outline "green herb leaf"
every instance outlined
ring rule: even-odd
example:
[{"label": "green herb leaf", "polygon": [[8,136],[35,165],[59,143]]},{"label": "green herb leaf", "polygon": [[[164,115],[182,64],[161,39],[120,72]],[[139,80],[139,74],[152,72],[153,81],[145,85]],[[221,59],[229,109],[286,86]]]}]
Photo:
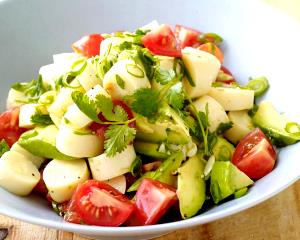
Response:
[{"label": "green herb leaf", "polygon": [[168,92],[166,97],[169,104],[170,105],[175,109],[180,110],[183,108],[184,104],[185,96],[182,90],[182,85],[181,83],[172,87]]},{"label": "green herb leaf", "polygon": [[39,99],[42,94],[52,89],[51,88],[50,86],[45,86],[43,83],[41,74],[40,76],[39,74],[38,78],[31,81],[27,83],[16,83],[12,85],[12,88],[17,91],[23,92],[28,99],[28,103],[36,103]]},{"label": "green herb leaf", "polygon": [[125,82],[117,73],[116,76],[116,81],[118,85],[121,89],[125,89]]},{"label": "green herb leaf", "polygon": [[103,95],[97,95],[96,98],[95,103],[98,108],[105,118],[109,121],[120,122],[128,120],[128,117],[126,112],[122,107],[118,106],[114,107],[114,105],[111,99],[112,98],[107,97]]},{"label": "green herb leaf", "polygon": [[133,98],[134,100],[131,105],[132,110],[137,113],[143,116],[151,118],[152,117],[157,113],[159,106],[159,92],[155,90],[146,88],[143,88],[138,90],[133,94]]},{"label": "green herb leaf", "polygon": [[10,148],[6,141],[3,139],[0,141],[0,157],[2,157],[2,155],[6,152],[10,150]]},{"label": "green herb leaf", "polygon": [[99,111],[98,111],[96,103],[83,93],[78,91],[74,91],[71,96],[74,102],[83,113],[95,122],[100,123],[100,121],[98,117]]},{"label": "green herb leaf", "polygon": [[105,132],[105,139],[104,146],[105,152],[108,157],[112,157],[121,152],[126,148],[129,143],[133,141],[135,137],[136,131],[135,129],[130,127],[127,125],[110,125],[106,131]]},{"label": "green herb leaf", "polygon": [[175,76],[176,75],[174,70],[172,69],[167,70],[160,67],[157,67],[155,70],[154,74],[153,79],[154,80],[162,85],[164,85],[171,81]]},{"label": "green herb leaf", "polygon": [[45,126],[53,124],[53,122],[49,115],[47,114],[43,114],[41,111],[37,111],[32,117],[31,115],[31,122],[36,125],[41,126]]}]

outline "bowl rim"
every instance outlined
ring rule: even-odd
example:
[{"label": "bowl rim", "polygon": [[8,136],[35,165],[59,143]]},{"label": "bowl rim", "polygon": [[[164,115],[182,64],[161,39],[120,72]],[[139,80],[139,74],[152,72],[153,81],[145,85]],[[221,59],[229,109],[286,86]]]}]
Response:
[{"label": "bowl rim", "polygon": [[[171,222],[153,225],[128,227],[106,227],[85,225],[81,225],[65,222],[61,218],[61,221],[40,219],[41,218],[33,216],[20,212],[11,211],[14,209],[4,207],[0,205],[0,214],[2,214],[19,220],[37,225],[43,226],[60,230],[68,231],[83,234],[87,234],[107,236],[126,236],[152,234],[158,234],[164,232],[170,232],[170,231],[193,227],[227,217],[257,205],[269,199],[285,189],[300,179],[300,172],[298,176],[286,182],[271,193],[262,193],[260,197],[250,202],[242,201],[237,205],[232,205],[207,215],[200,214],[189,219],[181,220],[175,222]],[[0,0],[0,5],[8,2],[10,0]],[[256,3],[258,1],[252,1]],[[275,9],[273,10],[279,12]]]},{"label": "bowl rim", "polygon": [[101,226],[81,225],[75,224],[62,221],[46,220],[41,219],[37,217],[29,216],[26,214],[21,213],[13,214],[9,210],[9,208],[5,209],[0,206],[0,213],[7,216],[23,221],[37,225],[53,228],[59,230],[88,234],[97,234],[113,236],[129,236],[133,234],[139,234],[144,235],[144,233],[151,234],[160,233],[163,231],[165,232],[187,228],[190,228],[199,225],[207,223],[230,216],[250,208],[263,202],[269,199],[280,192],[287,188],[300,179],[300,174],[295,178],[290,180],[274,191],[268,194],[264,194],[261,198],[257,198],[249,203],[244,201],[236,205],[230,206],[226,208],[222,209],[215,213],[211,213],[207,216],[201,214],[189,219],[180,220],[178,221],[159,224],[143,226],[137,226],[105,227]]}]

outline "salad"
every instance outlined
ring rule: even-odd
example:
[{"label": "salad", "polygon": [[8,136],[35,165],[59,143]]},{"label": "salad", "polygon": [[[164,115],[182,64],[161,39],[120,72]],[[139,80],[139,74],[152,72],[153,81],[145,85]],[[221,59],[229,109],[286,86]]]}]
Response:
[{"label": "salad", "polygon": [[22,196],[37,193],[49,201],[51,207],[68,222],[82,224],[104,226],[139,226],[190,218],[202,212],[213,205],[244,196],[255,181],[270,173],[276,164],[278,148],[293,144],[300,140],[300,125],[276,111],[269,99],[256,104],[257,99],[268,90],[269,84],[265,77],[250,78],[246,85],[239,84],[231,73],[224,65],[224,57],[221,47],[222,38],[214,33],[205,33],[177,24],[174,30],[168,25],[154,21],[132,32],[116,32],[109,34],[93,34],[83,37],[72,45],[74,52],[53,55],[53,63],[41,67],[37,78],[31,81],[13,84],[8,94],[6,111],[0,114],[0,186],[10,192]]}]

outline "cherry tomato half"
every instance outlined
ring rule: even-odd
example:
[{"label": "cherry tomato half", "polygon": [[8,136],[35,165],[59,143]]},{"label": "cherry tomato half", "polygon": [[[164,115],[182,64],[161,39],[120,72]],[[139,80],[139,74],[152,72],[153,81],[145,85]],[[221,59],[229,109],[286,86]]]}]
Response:
[{"label": "cherry tomato half", "polygon": [[89,180],[82,184],[79,184],[77,188],[72,197],[71,202],[70,211],[78,214],[84,223],[91,225],[106,226],[118,226],[125,222],[134,210],[134,204],[124,195],[106,183],[94,180]]},{"label": "cherry tomato half", "polygon": [[142,224],[147,225],[155,224],[167,211],[178,199],[176,193],[176,189],[171,186],[152,179],[145,178],[141,183],[137,191],[136,196],[136,205],[137,209],[136,214]]},{"label": "cherry tomato half", "polygon": [[105,39],[99,34],[92,34],[83,37],[74,43],[72,44],[72,48],[73,48],[75,52],[80,53],[87,57],[92,57],[100,54],[100,46],[101,42]]},{"label": "cherry tomato half", "polygon": [[256,128],[242,139],[237,146],[232,158],[232,163],[235,165],[248,176],[253,179],[258,179],[262,177],[271,172],[274,167],[277,156],[276,152],[272,145],[262,131],[258,128]]},{"label": "cherry tomato half", "polygon": [[199,44],[198,38],[201,33],[198,31],[194,29],[190,28],[180,25],[176,25],[175,28],[175,35],[180,44],[180,46],[182,49],[186,47],[192,47],[198,44]]},{"label": "cherry tomato half", "polygon": [[175,57],[180,57],[181,55],[181,50],[177,43],[177,41],[173,32],[170,26],[163,24],[149,32],[144,36],[142,37],[142,41],[145,47],[149,49],[153,54],[160,55]]},{"label": "cherry tomato half", "polygon": [[19,113],[20,109],[18,108],[14,108],[9,110],[8,110],[0,114],[0,140],[4,139],[8,144],[10,146],[12,146],[19,138],[22,133],[26,131],[26,129],[22,128],[19,127]]}]

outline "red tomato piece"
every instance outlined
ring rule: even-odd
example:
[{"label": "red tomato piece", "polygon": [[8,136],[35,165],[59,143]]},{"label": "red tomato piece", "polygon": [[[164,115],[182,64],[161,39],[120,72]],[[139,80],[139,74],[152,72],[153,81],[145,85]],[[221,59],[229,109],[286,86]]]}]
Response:
[{"label": "red tomato piece", "polygon": [[[124,223],[132,213],[134,209],[134,204],[124,195],[106,183],[94,180],[89,180],[84,183],[79,185],[76,190],[72,197],[70,206],[67,215],[71,215],[75,213],[80,217],[83,222],[90,225],[107,226],[118,226]],[[70,221],[70,219],[66,217],[65,220]]]},{"label": "red tomato piece", "polygon": [[136,196],[136,206],[138,210],[137,218],[139,218],[143,225],[148,225],[155,224],[166,212],[178,199],[176,193],[176,189],[169,185],[151,179],[145,178],[141,183],[137,191]]},{"label": "red tomato piece", "polygon": [[26,131],[26,129],[22,128],[19,127],[19,108],[14,108],[9,110],[8,110],[0,114],[0,140],[4,139],[8,144],[10,146],[12,146],[19,138],[22,133]]},{"label": "red tomato piece", "polygon": [[40,171],[40,179],[38,183],[34,188],[33,191],[39,194],[44,197],[47,197],[48,191],[48,190],[43,179],[43,172],[44,168],[43,167]]},{"label": "red tomato piece", "polygon": [[242,139],[237,146],[232,158],[232,163],[234,164],[242,171],[248,176],[253,179],[258,179],[262,177],[271,172],[274,167],[277,156],[276,152],[274,148],[262,131],[258,128],[256,128]]},{"label": "red tomato piece", "polygon": [[202,33],[194,29],[182,26],[183,25],[176,25],[175,28],[175,35],[179,42],[182,49],[186,47],[192,47],[198,44],[199,44],[198,36]]},{"label": "red tomato piece", "polygon": [[146,34],[146,35],[142,37],[142,41],[145,47],[149,49],[153,54],[157,55],[161,55],[175,57],[181,57],[181,50],[177,43],[177,41],[173,32],[170,26],[163,24]]},{"label": "red tomato piece", "polygon": [[99,34],[92,34],[83,37],[74,43],[72,45],[73,50],[78,53],[82,54],[87,57],[92,57],[100,54],[100,46],[101,42],[105,39]]}]

